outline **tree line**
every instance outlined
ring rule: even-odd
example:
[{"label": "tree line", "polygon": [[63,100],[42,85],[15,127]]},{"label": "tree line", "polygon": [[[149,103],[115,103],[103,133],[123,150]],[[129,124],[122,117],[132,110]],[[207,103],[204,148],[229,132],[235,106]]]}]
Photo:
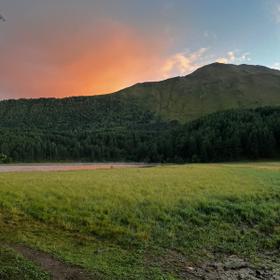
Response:
[{"label": "tree line", "polygon": [[88,161],[92,162],[109,161],[163,162],[209,162],[232,161],[251,159],[275,159],[280,157],[280,108],[269,107],[256,109],[226,111],[212,114],[187,124],[181,124],[177,121],[165,122],[155,118],[152,122],[150,116],[148,122],[135,125],[105,127],[97,129],[79,129],[79,127],[62,131],[60,130],[42,129],[0,128],[0,162],[31,162],[54,161]]}]

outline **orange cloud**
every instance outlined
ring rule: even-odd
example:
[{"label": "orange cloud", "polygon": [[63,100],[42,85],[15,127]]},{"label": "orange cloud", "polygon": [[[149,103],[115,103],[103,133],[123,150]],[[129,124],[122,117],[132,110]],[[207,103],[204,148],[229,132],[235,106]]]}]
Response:
[{"label": "orange cloud", "polygon": [[43,25],[38,28],[31,26],[29,30],[25,30],[9,39],[9,44],[0,44],[1,56],[0,81],[0,96],[27,97],[37,97],[54,96],[58,97],[107,93],[112,92],[142,80],[154,78],[162,59],[163,54],[166,47],[163,40],[150,37],[125,26],[111,22],[106,24],[102,23],[101,28],[86,29],[80,28],[73,30],[53,27],[53,30],[45,29]]}]

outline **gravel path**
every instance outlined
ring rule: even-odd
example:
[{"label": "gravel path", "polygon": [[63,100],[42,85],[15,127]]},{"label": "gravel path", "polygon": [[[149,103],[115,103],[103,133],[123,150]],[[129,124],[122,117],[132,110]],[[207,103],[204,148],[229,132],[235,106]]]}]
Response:
[{"label": "gravel path", "polygon": [[128,168],[139,168],[150,167],[155,166],[151,164],[139,163],[47,163],[45,164],[6,164],[8,165],[0,164],[0,173],[13,172],[32,172],[37,171],[41,172],[44,171],[64,171],[87,170],[107,169]]}]

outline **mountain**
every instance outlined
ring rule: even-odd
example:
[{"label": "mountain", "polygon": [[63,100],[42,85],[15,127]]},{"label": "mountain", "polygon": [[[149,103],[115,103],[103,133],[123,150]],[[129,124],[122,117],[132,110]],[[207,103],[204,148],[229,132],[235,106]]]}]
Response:
[{"label": "mountain", "polygon": [[131,126],[156,122],[160,119],[164,121],[178,120],[182,123],[197,119],[210,113],[232,109],[244,109],[280,105],[280,71],[270,69],[262,66],[240,65],[240,66],[215,63],[203,67],[184,77],[177,77],[159,82],[151,82],[138,84],[109,95],[85,97],[77,97],[58,99],[53,98],[9,100],[0,102],[0,127],[40,128],[55,129],[97,129],[107,127]]},{"label": "mountain", "polygon": [[57,99],[53,98],[6,100],[0,102],[0,160],[20,162],[75,160],[76,161],[139,161],[162,162],[204,162],[246,159],[280,158],[280,71],[270,69],[262,66],[237,65],[228,65],[215,63],[201,68],[187,76],[174,78],[163,81],[138,84],[110,95]]},{"label": "mountain", "polygon": [[240,108],[254,108],[266,106],[280,105],[280,71],[267,68],[262,66],[240,65],[241,66],[216,63],[201,67],[190,75],[183,77],[178,77],[159,82],[154,82],[139,84],[123,90],[117,94],[126,95],[130,98],[135,98],[135,102],[140,104],[147,109],[154,112],[165,119],[171,120],[175,119],[183,122],[196,119],[200,117],[214,112]]},{"label": "mountain", "polygon": [[244,109],[280,105],[280,71],[274,70],[261,66],[239,65],[241,66],[215,63],[202,67],[186,77],[178,77],[159,82],[151,82],[138,84],[115,93],[101,96],[77,97],[58,99],[53,98],[9,100],[0,102],[0,127],[22,127],[62,129],[77,128],[93,128],[122,126],[128,123],[132,125],[154,121],[159,118],[165,121],[177,120],[183,123],[194,120],[211,113],[232,109]]}]

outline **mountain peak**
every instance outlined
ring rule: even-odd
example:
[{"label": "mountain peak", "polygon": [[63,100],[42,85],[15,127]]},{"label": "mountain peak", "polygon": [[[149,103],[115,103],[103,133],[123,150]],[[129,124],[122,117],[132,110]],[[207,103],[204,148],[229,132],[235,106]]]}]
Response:
[{"label": "mountain peak", "polygon": [[151,82],[137,85],[119,92],[128,98],[133,98],[136,102],[140,103],[146,108],[167,119],[174,119],[182,121],[191,120],[198,118],[209,113],[225,110],[239,108],[254,108],[258,107],[280,105],[280,71],[274,70],[263,66],[242,64],[240,65],[216,63],[203,66],[185,77],[178,77],[159,82]]},{"label": "mountain peak", "polygon": [[187,77],[192,76],[190,77],[194,77],[198,79],[207,79],[205,80],[214,79],[224,79],[232,77],[237,77],[241,75],[247,75],[266,74],[270,73],[271,74],[280,76],[280,71],[278,70],[269,68],[264,66],[259,65],[239,64],[241,65],[231,64],[227,64],[216,62],[211,64],[203,66],[195,71],[191,74],[186,76]]}]

